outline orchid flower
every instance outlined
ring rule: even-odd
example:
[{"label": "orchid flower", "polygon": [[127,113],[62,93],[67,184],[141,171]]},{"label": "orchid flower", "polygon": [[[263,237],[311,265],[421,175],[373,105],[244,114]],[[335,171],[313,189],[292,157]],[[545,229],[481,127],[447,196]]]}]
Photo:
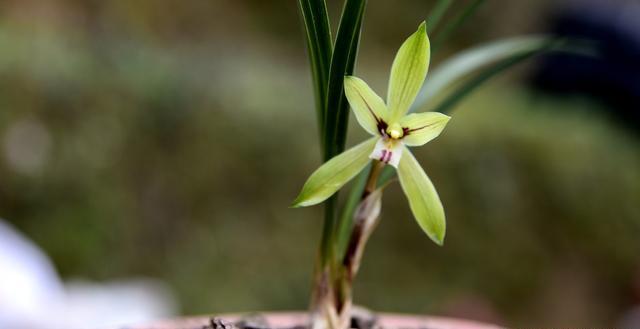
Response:
[{"label": "orchid flower", "polygon": [[392,65],[386,104],[364,81],[356,77],[348,76],[344,78],[345,94],[359,124],[373,137],[332,158],[315,171],[308,179],[292,206],[297,207],[311,206],[323,202],[359,173],[372,159],[396,167],[402,189],[408,200],[413,214],[419,225],[435,243],[442,245],[445,233],[445,219],[443,207],[434,186],[426,174],[408,148],[424,145],[439,135],[449,120],[449,116],[436,112],[431,112],[407,114],[419,91],[427,74],[430,54],[430,46],[426,31],[426,25],[424,21],[415,32],[401,46]]}]

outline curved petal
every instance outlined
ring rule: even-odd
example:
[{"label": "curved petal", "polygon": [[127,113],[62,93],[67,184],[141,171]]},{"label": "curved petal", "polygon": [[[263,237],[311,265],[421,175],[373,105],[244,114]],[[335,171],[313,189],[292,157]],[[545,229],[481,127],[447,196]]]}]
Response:
[{"label": "curved petal", "polygon": [[416,97],[423,83],[427,73],[430,56],[430,44],[426,32],[426,24],[424,21],[415,33],[408,38],[401,46],[396,56],[392,65],[388,91],[387,103],[390,114],[389,122],[394,122],[403,116],[409,109]]},{"label": "curved petal", "polygon": [[345,95],[360,125],[368,132],[373,135],[380,135],[379,131],[379,123],[387,118],[387,109],[383,100],[362,80],[353,76],[345,76],[344,81]]},{"label": "curved petal", "polygon": [[404,134],[402,141],[409,146],[421,146],[435,138],[438,137],[450,119],[450,117],[438,112],[424,112],[422,113],[414,113],[407,115],[400,119],[399,123],[403,128]]},{"label": "curved petal", "polygon": [[408,149],[404,149],[404,154],[398,168],[398,174],[401,186],[409,202],[410,207],[415,218],[419,225],[428,236],[438,245],[442,245],[444,239],[446,227],[444,210],[435,188],[430,180],[415,158]]},{"label": "curved petal", "polygon": [[302,190],[291,206],[292,207],[302,207],[314,205],[322,202],[327,199],[362,170],[367,164],[370,161],[368,157],[373,149],[378,137],[371,138],[334,157],[325,163],[314,172],[312,174],[303,186]]},{"label": "curved petal", "polygon": [[401,158],[403,150],[403,144],[401,141],[390,139],[380,138],[376,144],[375,147],[369,156],[369,158],[377,160],[391,165],[396,168],[397,168]]}]

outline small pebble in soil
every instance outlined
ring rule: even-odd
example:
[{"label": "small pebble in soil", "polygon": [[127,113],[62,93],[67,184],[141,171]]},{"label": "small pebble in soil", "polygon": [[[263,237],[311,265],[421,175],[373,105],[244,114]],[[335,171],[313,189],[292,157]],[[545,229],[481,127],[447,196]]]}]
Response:
[{"label": "small pebble in soil", "polygon": [[215,317],[210,319],[210,324],[203,327],[202,329],[238,329],[234,323],[228,322],[223,320]]}]

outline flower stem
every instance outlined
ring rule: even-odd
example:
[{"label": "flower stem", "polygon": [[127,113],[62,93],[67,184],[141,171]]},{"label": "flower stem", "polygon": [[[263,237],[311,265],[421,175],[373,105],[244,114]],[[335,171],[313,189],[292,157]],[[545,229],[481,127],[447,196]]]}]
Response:
[{"label": "flower stem", "polygon": [[381,199],[382,191],[377,189],[378,178],[385,164],[377,160],[373,164],[359,204],[353,216],[353,226],[347,248],[339,268],[334,285],[335,293],[335,307],[338,323],[336,327],[339,329],[345,329],[349,327],[351,316],[353,281],[358,271],[366,243],[377,225],[381,208]]},{"label": "flower stem", "polygon": [[381,172],[385,165],[383,162],[376,160],[373,164],[362,196],[361,201],[363,200],[376,189],[379,176]]}]

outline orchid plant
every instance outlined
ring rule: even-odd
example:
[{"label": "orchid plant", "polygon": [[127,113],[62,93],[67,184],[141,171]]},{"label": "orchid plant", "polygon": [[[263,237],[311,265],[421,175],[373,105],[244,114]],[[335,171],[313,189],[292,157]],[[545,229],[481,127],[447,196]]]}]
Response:
[{"label": "orchid plant", "polygon": [[[424,232],[438,245],[443,245],[446,227],[444,209],[434,186],[409,148],[423,145],[439,136],[451,118],[443,113],[450,111],[463,98],[490,78],[520,62],[546,51],[561,51],[584,54],[591,52],[582,45],[547,36],[528,36],[496,41],[464,51],[441,64],[426,79],[431,54],[482,4],[484,0],[471,0],[441,28],[437,27],[451,7],[452,0],[437,0],[427,20],[431,30],[436,29],[437,33],[432,46],[427,35],[427,25],[425,21],[400,47],[391,66],[386,103],[362,80],[353,76],[366,0],[345,0],[335,41],[332,36],[325,0],[298,0],[306,31],[308,51],[313,78],[321,149],[325,163],[312,173],[291,207],[304,207],[324,203],[325,207],[323,231],[316,266],[311,304],[311,326],[315,329],[347,329],[351,321],[352,284],[359,267],[364,248],[380,217],[382,192],[396,172],[415,219]],[[362,128],[373,136],[345,151],[349,112],[349,107]],[[338,191],[357,176],[350,192],[338,216]],[[430,106],[431,112],[409,113],[411,109],[423,109],[426,101],[432,101],[434,95],[447,94],[442,101]]]},{"label": "orchid plant", "polygon": [[396,168],[402,188],[409,201],[410,207],[419,225],[433,241],[442,245],[445,233],[445,218],[443,208],[437,193],[432,183],[408,148],[423,145],[437,137],[445,127],[451,117],[437,112],[430,112],[407,114],[419,91],[422,86],[428,70],[430,54],[430,45],[426,30],[426,24],[424,21],[415,33],[408,38],[399,49],[392,66],[388,89],[387,104],[362,80],[353,76],[345,76],[344,81],[345,94],[359,124],[373,137],[332,158],[314,172],[307,181],[292,206],[299,207],[315,205],[326,200],[364,169],[371,159],[376,162],[373,166],[390,165]]},{"label": "orchid plant", "polygon": [[433,241],[442,246],[445,233],[445,218],[443,208],[435,188],[407,146],[421,146],[437,137],[445,127],[450,117],[441,113],[433,112],[407,114],[422,86],[428,70],[430,55],[430,45],[424,21],[415,32],[401,46],[392,65],[386,104],[363,80],[353,76],[344,76],[344,93],[359,124],[373,137],[330,159],[312,174],[291,207],[311,206],[325,201],[363,170],[370,161],[374,162],[360,207],[358,224],[349,242],[350,246],[342,263],[343,267],[334,274],[334,279],[323,284],[331,282],[339,289],[335,292],[327,292],[322,300],[320,310],[325,316],[314,322],[314,328],[346,328],[349,321],[351,302],[351,284],[358,268],[362,250],[380,215],[380,201],[382,188],[376,190],[376,182],[381,168],[387,165],[396,167],[402,188],[409,201],[410,207],[419,225]]}]

